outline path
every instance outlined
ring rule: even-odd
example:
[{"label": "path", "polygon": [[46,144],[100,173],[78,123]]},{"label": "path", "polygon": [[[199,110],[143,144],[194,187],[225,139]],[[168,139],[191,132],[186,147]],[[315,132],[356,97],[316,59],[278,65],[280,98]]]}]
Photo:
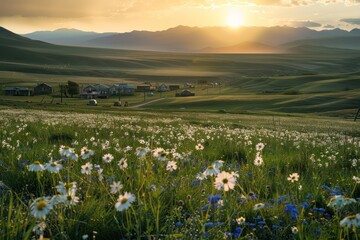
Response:
[{"label": "path", "polygon": [[141,107],[148,104],[156,102],[162,100],[166,99],[164,98],[158,98],[160,99],[156,99],[152,100],[142,103],[131,106],[128,107],[130,108],[134,108]]}]

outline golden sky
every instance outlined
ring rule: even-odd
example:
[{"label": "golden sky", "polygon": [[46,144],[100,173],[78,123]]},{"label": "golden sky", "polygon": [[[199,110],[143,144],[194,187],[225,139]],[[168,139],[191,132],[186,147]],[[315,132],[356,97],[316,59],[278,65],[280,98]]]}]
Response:
[{"label": "golden sky", "polygon": [[236,27],[240,25],[255,26],[264,26],[285,25],[299,27],[305,26],[320,29],[339,27],[345,29],[360,28],[360,0],[233,0],[59,0],[0,0],[0,25],[17,33],[27,33],[42,30],[54,30],[60,28],[74,28],[87,31],[106,32],[125,32],[135,30],[162,30],[180,25],[193,26],[223,26]]}]

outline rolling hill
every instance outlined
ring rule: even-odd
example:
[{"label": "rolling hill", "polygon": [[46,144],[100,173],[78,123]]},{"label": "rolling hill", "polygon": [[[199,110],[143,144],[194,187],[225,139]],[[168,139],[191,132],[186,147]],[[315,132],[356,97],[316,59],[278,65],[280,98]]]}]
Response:
[{"label": "rolling hill", "polygon": [[285,52],[280,48],[271,46],[255,42],[245,42],[233,46],[216,48],[210,48],[212,47],[201,49],[200,52],[205,53],[228,53],[232,54],[243,53],[251,53],[255,54],[264,53],[280,53]]}]

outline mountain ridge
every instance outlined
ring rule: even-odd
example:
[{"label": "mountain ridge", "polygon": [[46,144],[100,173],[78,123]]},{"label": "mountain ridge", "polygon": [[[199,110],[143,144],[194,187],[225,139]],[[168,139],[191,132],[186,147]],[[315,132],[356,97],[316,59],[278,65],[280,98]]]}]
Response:
[{"label": "mountain ridge", "polygon": [[239,44],[246,42],[255,42],[273,47],[280,47],[286,43],[309,39],[329,38],[355,36],[360,36],[360,29],[355,29],[348,31],[337,28],[329,30],[324,30],[318,31],[303,27],[298,28],[285,26],[264,27],[258,26],[251,27],[245,26],[235,29],[224,27],[215,26],[211,27],[192,27],[180,25],[168,29],[157,31],[135,30],[123,33],[105,33],[87,32],[76,29],[59,29],[52,31],[43,31],[22,35],[35,39],[56,44],[67,45],[108,48],[138,50],[162,51],[179,52],[196,52],[207,47],[214,48],[222,48]]}]

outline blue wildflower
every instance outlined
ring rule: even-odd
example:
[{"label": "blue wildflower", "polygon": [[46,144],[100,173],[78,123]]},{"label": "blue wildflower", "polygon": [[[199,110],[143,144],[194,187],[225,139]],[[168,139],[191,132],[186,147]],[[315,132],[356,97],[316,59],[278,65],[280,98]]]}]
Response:
[{"label": "blue wildflower", "polygon": [[210,228],[214,227],[214,226],[213,222],[207,222],[204,224],[205,228]]},{"label": "blue wildflower", "polygon": [[182,227],[184,225],[180,222],[176,222],[175,225],[177,227]]},{"label": "blue wildflower", "polygon": [[291,204],[287,204],[285,210],[285,212],[289,213],[291,218],[294,219],[296,219],[299,213],[295,205]]},{"label": "blue wildflower", "polygon": [[220,199],[221,201],[221,196],[218,194],[214,195],[210,195],[208,198],[208,202],[212,204],[214,204],[218,202]]}]

